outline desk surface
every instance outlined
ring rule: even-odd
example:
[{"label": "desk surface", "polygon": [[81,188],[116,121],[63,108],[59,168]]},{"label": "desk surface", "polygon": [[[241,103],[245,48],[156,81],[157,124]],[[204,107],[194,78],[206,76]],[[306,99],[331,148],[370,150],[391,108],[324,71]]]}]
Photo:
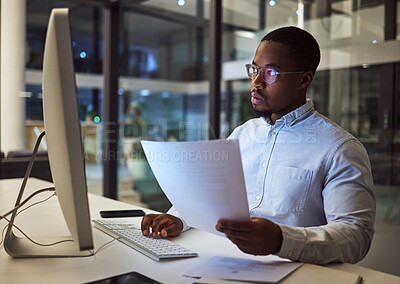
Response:
[{"label": "desk surface", "polygon": [[[122,243],[115,241],[105,247],[94,256],[81,258],[14,259],[7,254],[1,244],[0,251],[0,278],[2,283],[83,283],[133,271],[137,271],[163,283],[193,283],[193,279],[181,276],[186,270],[204,261],[208,258],[215,255],[236,255],[240,252],[229,240],[194,228],[171,240],[196,252],[200,255],[195,258],[161,261],[154,261]],[[35,206],[20,214],[17,218],[17,223],[30,237],[48,235],[60,236],[69,234],[56,198],[52,198],[44,203]],[[353,272],[363,277],[363,283],[400,283],[400,277],[395,276],[350,264],[334,264],[327,267],[343,271]],[[8,180],[0,180],[0,215],[13,208],[22,180],[20,179],[10,179]],[[99,211],[107,209],[119,209],[130,208],[134,206],[117,201],[94,195],[89,195],[91,219],[100,219]],[[37,190],[52,184],[33,178],[28,181],[25,197]],[[93,228],[93,236],[96,249],[113,238]],[[296,275],[311,268],[310,265],[305,265],[289,277],[285,279],[284,283],[296,283]],[[33,202],[43,199],[50,194],[46,193],[35,197]],[[0,231],[6,224],[6,220],[0,220]],[[139,226],[141,218],[134,218]],[[148,213],[152,211],[144,209]]]}]

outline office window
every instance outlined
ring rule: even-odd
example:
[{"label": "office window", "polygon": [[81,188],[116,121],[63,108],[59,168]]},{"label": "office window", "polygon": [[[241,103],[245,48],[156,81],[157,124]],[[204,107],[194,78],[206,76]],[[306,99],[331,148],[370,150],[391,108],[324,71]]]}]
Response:
[{"label": "office window", "polygon": [[[186,1],[184,5],[178,5],[176,1],[147,1],[143,2],[121,1],[120,21],[119,86],[119,149],[117,155],[119,164],[118,177],[119,198],[125,201],[136,203],[141,202],[145,206],[163,211],[167,210],[170,205],[163,195],[148,166],[141,151],[140,140],[145,139],[168,141],[200,140],[208,138],[208,28],[209,6],[207,1]],[[103,170],[102,143],[103,116],[102,112],[103,94],[102,68],[103,50],[103,10],[101,6],[75,1],[55,1],[33,0],[27,2],[27,30],[26,95],[26,148],[32,149],[38,131],[43,130],[41,90],[41,74],[44,44],[48,18],[52,8],[63,7],[70,8],[71,28],[79,107],[83,140],[85,148],[86,166],[89,191],[101,195]],[[133,113],[141,118],[133,118]]]},{"label": "office window", "polygon": [[[40,73],[42,68],[44,47],[47,25],[51,9],[56,8],[70,8],[70,15],[72,46],[74,61],[74,67],[76,75],[78,99],[80,108],[80,119],[87,122],[89,118],[93,121],[95,117],[100,115],[101,109],[101,76],[93,75],[102,73],[102,56],[101,52],[102,46],[102,19],[103,15],[102,11],[98,6],[84,5],[78,2],[64,1],[55,1],[33,0],[27,2],[26,16],[27,20],[27,40],[26,81],[27,85],[26,120],[42,120],[41,97],[41,78]],[[93,74],[89,83],[85,73]],[[86,86],[81,89],[81,83]]]},{"label": "office window", "polygon": [[120,121],[119,164],[118,168],[119,184],[118,195],[121,200],[141,203],[150,208],[166,212],[171,205],[162,192],[146,160],[139,141],[143,139],[162,141],[206,140],[208,131],[208,35],[208,21],[205,17],[205,7],[194,1],[187,1],[181,6],[175,1],[155,1],[151,0],[139,4],[128,1],[122,1],[122,13],[121,66],[119,117]]},{"label": "office window", "polygon": [[[399,118],[398,88],[395,92],[391,87],[394,83],[393,79],[399,67],[394,58],[386,58],[380,62],[375,60],[379,54],[389,54],[389,43],[384,42],[384,1],[265,1],[263,6],[259,1],[234,1],[233,5],[224,2],[224,9],[234,10],[237,16],[228,18],[231,29],[224,27],[223,68],[224,72],[222,111],[223,109],[223,137],[228,136],[235,127],[252,117],[252,110],[249,99],[250,82],[244,71],[244,64],[252,61],[255,50],[263,36],[270,31],[283,26],[292,25],[303,28],[315,36],[320,45],[322,56],[321,64],[308,91],[308,97],[312,99],[316,109],[343,127],[359,139],[367,149],[371,162],[377,197],[377,219],[392,223],[400,224],[398,192],[400,188],[398,175],[399,169],[399,151],[398,146]],[[252,20],[248,20],[242,8],[247,5],[251,5]],[[242,27],[243,19],[247,25]],[[397,102],[394,106],[393,101]]]},{"label": "office window", "polygon": [[[398,144],[400,117],[398,93],[384,88],[388,85],[387,78],[375,74],[387,74],[396,62],[387,57],[381,62],[372,61],[376,53],[384,56],[387,44],[384,40],[384,0],[340,1],[281,1],[235,0],[223,1],[222,46],[222,60],[221,137],[227,137],[234,128],[253,116],[249,98],[250,81],[245,75],[244,64],[252,60],[256,48],[263,35],[280,26],[291,25],[302,27],[314,34],[320,44],[323,59],[307,95],[313,99],[316,109],[331,118],[352,133],[365,144],[374,162],[379,153],[386,153],[381,157],[391,157],[390,163],[373,162],[375,183],[391,187],[399,183],[396,173],[399,165]],[[149,188],[147,199],[159,204],[148,206],[164,211],[168,206],[144,160],[138,142],[142,138],[166,141],[179,141],[208,139],[209,33],[210,1],[186,1],[179,6],[178,1],[166,0],[132,1],[125,0],[121,2],[119,102],[120,139],[119,144],[119,196],[137,203],[141,188]],[[80,112],[86,152],[89,186],[93,192],[102,192],[102,90],[103,12],[102,7],[76,1],[29,0],[27,4],[27,45],[25,109],[27,133],[34,138],[42,120],[41,101],[41,74],[44,40],[50,9],[57,7],[67,7],[71,9],[72,33]],[[141,119],[126,126],[133,114],[141,113]],[[32,147],[31,139],[27,139],[26,148]],[[400,13],[400,5],[397,5],[397,16]],[[135,176],[146,176],[141,181]],[[397,17],[397,28],[400,23]]]},{"label": "office window", "polygon": [[102,9],[97,6],[88,5],[84,5],[76,1],[59,1],[31,0],[26,2],[27,46],[27,62],[26,67],[29,69],[42,69],[44,45],[48,21],[51,9],[56,8],[70,8],[70,16],[71,30],[73,45],[74,64],[75,72],[82,73],[101,73],[101,59],[102,55],[100,51],[102,44],[102,34],[103,32],[102,21],[103,16]]},{"label": "office window", "polygon": [[[103,86],[101,74],[102,70],[103,26],[103,12],[101,7],[87,4],[83,5],[77,1],[56,1],[32,0],[26,2],[26,25],[27,29],[26,68],[25,76],[26,84],[25,96],[26,136],[26,149],[33,149],[36,139],[40,132],[44,130],[43,121],[41,72],[42,68],[44,47],[48,21],[52,8],[70,8],[71,36],[77,87],[77,95],[83,142],[85,151],[88,191],[98,194],[102,194],[102,177],[103,173],[102,166],[102,90]],[[41,148],[45,147],[43,142]]]}]

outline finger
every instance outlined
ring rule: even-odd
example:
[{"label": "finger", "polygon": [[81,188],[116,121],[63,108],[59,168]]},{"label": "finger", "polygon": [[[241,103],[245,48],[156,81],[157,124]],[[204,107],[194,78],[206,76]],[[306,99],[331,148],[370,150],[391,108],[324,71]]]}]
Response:
[{"label": "finger", "polygon": [[[160,232],[160,236],[164,238],[167,237],[174,237],[178,236],[181,232],[183,228],[183,225],[181,220],[173,216],[169,215],[165,215],[165,223],[163,222],[160,223],[160,227],[158,229]],[[155,237],[159,236],[156,234],[154,234],[154,238]],[[154,228],[157,225],[153,225]]]},{"label": "finger", "polygon": [[161,236],[165,238],[168,237],[175,237],[179,235],[180,233],[178,226],[172,225],[170,226],[162,229],[161,232]]},{"label": "finger", "polygon": [[142,218],[141,227],[141,228],[143,235],[148,236],[150,232],[150,227],[151,229],[154,218],[158,215],[154,214],[147,214]]},{"label": "finger", "polygon": [[222,219],[218,220],[216,227],[217,230],[223,232],[227,229],[242,232],[251,232],[252,228],[252,222],[248,220],[246,221],[241,221],[227,220]]},{"label": "finger", "polygon": [[160,215],[153,220],[152,227],[153,237],[157,237],[161,232],[163,229],[168,228],[171,223],[172,220],[167,216],[163,215]]},{"label": "finger", "polygon": [[168,237],[169,236],[168,231],[167,229],[162,229],[160,233],[160,235],[164,238]]}]

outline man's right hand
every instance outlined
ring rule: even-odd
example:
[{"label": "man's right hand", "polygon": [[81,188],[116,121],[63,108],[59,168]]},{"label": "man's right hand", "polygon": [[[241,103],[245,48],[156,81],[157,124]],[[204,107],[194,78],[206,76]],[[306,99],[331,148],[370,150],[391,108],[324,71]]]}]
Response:
[{"label": "man's right hand", "polygon": [[174,237],[179,235],[183,229],[183,223],[179,218],[169,214],[148,214],[143,217],[141,224],[141,229],[144,236],[151,236],[154,238],[162,237],[163,238],[170,237]]}]

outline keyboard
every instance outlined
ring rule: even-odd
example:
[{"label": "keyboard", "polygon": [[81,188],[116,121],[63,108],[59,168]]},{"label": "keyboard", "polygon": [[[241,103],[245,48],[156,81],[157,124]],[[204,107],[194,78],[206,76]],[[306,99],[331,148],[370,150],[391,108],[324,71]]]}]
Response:
[{"label": "keyboard", "polygon": [[108,220],[92,220],[95,227],[118,240],[127,245],[149,257],[157,261],[162,259],[181,258],[193,257],[198,256],[198,254],[170,241],[166,239],[155,239],[151,237],[143,236],[140,228],[134,224],[121,220],[114,220],[110,219]]}]

